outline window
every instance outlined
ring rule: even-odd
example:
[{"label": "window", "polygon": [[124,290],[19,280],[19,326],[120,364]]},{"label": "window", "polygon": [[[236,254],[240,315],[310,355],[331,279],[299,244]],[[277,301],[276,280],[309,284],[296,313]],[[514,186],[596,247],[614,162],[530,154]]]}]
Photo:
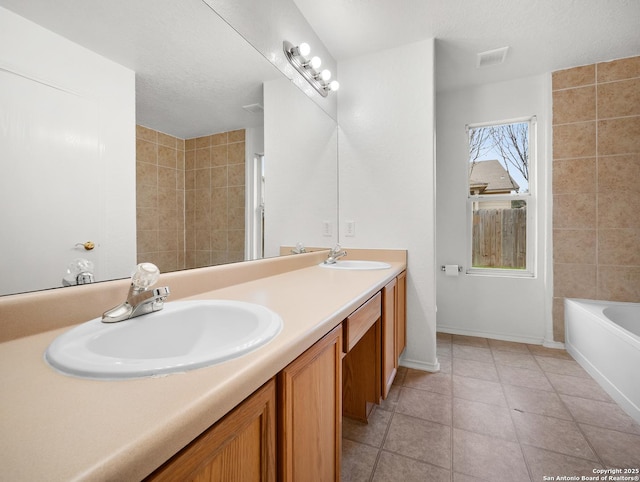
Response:
[{"label": "window", "polygon": [[469,145],[468,174],[468,207],[470,231],[468,273],[519,276],[533,276],[533,255],[532,251],[534,198],[532,184],[535,155],[535,117],[467,126]]}]

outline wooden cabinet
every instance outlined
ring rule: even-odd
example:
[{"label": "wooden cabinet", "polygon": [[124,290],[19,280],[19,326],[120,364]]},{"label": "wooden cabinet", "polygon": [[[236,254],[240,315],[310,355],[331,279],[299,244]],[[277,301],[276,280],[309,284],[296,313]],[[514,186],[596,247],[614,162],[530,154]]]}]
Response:
[{"label": "wooden cabinet", "polygon": [[396,279],[389,282],[382,290],[382,392],[382,398],[386,399],[397,372],[399,358],[406,345],[406,272],[402,272]]},{"label": "wooden cabinet", "polygon": [[218,481],[222,482],[269,481],[276,481],[276,385],[273,379],[263,386],[148,477],[147,481],[197,481],[201,482]]},{"label": "wooden cabinet", "polygon": [[395,279],[397,280],[396,297],[396,319],[395,323],[396,329],[396,359],[399,359],[406,346],[406,271],[404,271]]},{"label": "wooden cabinet", "polygon": [[340,324],[301,355],[278,374],[278,472],[280,481],[340,481],[341,426],[341,401],[342,383],[341,374],[342,328]]},{"label": "wooden cabinet", "polygon": [[343,361],[343,415],[366,422],[375,404],[380,403],[381,389],[381,335],[380,331],[381,307],[381,292],[377,294],[364,304],[343,322],[344,347],[345,355]]}]

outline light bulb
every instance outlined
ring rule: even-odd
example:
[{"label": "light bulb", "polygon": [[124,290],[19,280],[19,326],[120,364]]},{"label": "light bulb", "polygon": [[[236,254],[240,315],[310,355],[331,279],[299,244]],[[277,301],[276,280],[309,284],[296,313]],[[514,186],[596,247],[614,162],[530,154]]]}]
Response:
[{"label": "light bulb", "polygon": [[340,90],[339,89],[340,85],[338,81],[334,80],[333,79],[328,85],[329,90],[334,91]]},{"label": "light bulb", "polygon": [[322,62],[320,58],[321,57],[315,56],[306,64],[310,67],[314,69],[318,69],[321,66]]},{"label": "light bulb", "polygon": [[309,55],[311,51],[309,44],[302,42],[297,48],[297,54],[304,57],[305,56]]},{"label": "light bulb", "polygon": [[324,69],[319,75],[319,76],[322,80],[326,82],[327,81],[330,79],[332,74],[331,73],[328,69]]}]

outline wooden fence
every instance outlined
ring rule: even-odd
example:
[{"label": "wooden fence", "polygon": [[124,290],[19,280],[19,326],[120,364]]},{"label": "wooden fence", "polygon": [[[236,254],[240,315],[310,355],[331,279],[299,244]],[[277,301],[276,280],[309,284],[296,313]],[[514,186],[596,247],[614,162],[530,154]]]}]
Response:
[{"label": "wooden fence", "polygon": [[526,207],[514,209],[480,209],[473,212],[473,240],[472,267],[516,269],[526,269]]}]

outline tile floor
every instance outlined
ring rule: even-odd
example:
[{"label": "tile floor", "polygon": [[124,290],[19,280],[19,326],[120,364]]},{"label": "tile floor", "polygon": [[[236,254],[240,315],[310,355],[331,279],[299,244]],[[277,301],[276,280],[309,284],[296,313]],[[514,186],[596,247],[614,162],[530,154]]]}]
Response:
[{"label": "tile floor", "polygon": [[373,413],[368,425],[348,419],[343,419],[343,448],[342,481],[437,481],[460,482],[485,481],[531,482],[543,481],[545,477],[571,477],[594,476],[594,468],[640,468],[640,428],[565,351],[538,346],[456,335],[438,334],[438,355],[442,372],[433,373],[401,368],[389,396]]}]

